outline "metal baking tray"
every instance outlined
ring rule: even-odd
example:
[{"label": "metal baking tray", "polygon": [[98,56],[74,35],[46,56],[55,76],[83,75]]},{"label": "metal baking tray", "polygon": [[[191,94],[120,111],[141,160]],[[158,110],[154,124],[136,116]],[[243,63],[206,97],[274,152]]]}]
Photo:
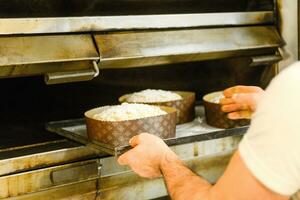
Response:
[{"label": "metal baking tray", "polygon": [[[202,106],[198,106],[196,109],[196,117],[194,121],[176,126],[176,137],[164,140],[169,146],[185,144],[195,142],[205,141],[238,135],[242,135],[248,130],[248,126],[230,129],[221,129],[209,126],[206,122],[204,116],[204,110]],[[62,121],[50,122],[46,125],[46,129],[51,132],[56,133],[69,139],[85,145],[95,151],[101,153],[106,153],[110,155],[118,156],[131,148],[129,145],[123,146],[114,147],[94,140],[90,140],[87,136],[86,126],[85,123],[85,119],[74,119],[72,120],[66,120]]]}]

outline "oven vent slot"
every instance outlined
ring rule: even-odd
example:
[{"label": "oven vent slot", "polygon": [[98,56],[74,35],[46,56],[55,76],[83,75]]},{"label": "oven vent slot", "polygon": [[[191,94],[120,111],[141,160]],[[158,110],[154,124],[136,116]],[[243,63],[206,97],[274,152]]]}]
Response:
[{"label": "oven vent slot", "polygon": [[100,54],[100,68],[118,68],[141,67],[174,63],[219,59],[243,56],[268,55],[272,52],[276,52],[279,47],[283,45],[283,41],[274,26],[251,26],[247,27],[231,27],[198,29],[178,30],[152,31],[126,32],[101,33],[94,35]]}]

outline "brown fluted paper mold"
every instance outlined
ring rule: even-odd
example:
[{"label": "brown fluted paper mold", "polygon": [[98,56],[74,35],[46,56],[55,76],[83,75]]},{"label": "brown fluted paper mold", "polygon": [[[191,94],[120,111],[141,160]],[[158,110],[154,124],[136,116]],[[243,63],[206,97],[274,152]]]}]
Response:
[{"label": "brown fluted paper mold", "polygon": [[120,121],[103,121],[94,119],[93,116],[98,113],[100,108],[96,108],[86,112],[85,116],[88,136],[89,138],[111,146],[116,147],[128,145],[129,140],[134,136],[140,133],[146,132],[158,136],[163,139],[171,138],[175,137],[177,113],[176,109],[169,107],[158,106],[163,110],[168,113],[163,115],[132,120]]},{"label": "brown fluted paper mold", "polygon": [[235,120],[228,119],[227,114],[228,113],[224,113],[221,109],[221,105],[218,103],[212,101],[223,94],[220,90],[219,92],[215,92],[207,94],[203,98],[205,110],[206,119],[207,123],[208,124],[215,127],[227,129],[232,128],[244,126],[248,125],[251,121],[247,119]]},{"label": "brown fluted paper mold", "polygon": [[[176,109],[177,109],[178,113],[177,118],[177,124],[181,124],[189,122],[194,120],[195,116],[195,94],[194,92],[182,91],[173,91],[178,94],[183,98],[180,100],[161,102],[136,102],[145,104],[163,106],[172,107]],[[132,102],[128,102],[127,99],[131,94],[128,94],[124,95],[119,98],[119,102],[122,103],[126,102],[129,103],[134,103]]]}]

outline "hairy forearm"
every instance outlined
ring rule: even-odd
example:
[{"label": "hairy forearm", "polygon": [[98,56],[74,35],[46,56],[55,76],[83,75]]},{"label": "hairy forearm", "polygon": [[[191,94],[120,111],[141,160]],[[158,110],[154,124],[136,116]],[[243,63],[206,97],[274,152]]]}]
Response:
[{"label": "hairy forearm", "polygon": [[161,170],[163,175],[170,195],[173,200],[183,200],[187,199],[192,200],[197,199],[206,200],[210,199],[212,186],[205,180],[191,171],[191,170],[186,167],[175,154],[172,154],[167,156],[161,166]]}]

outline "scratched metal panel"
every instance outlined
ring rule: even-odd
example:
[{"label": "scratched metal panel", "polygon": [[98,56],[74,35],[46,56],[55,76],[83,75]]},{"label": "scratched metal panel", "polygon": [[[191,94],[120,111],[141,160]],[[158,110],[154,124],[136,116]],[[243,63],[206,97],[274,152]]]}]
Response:
[{"label": "scratched metal panel", "polygon": [[52,36],[31,36],[9,37],[0,37],[0,70],[2,66],[26,65],[31,64],[54,63],[58,62],[79,61],[94,60],[98,60],[99,56],[93,42],[92,36],[88,35],[54,35]]},{"label": "scratched metal panel", "polygon": [[17,34],[28,34],[51,33],[89,32],[94,31],[122,30],[143,29],[179,28],[199,27],[218,26],[232,26],[245,25],[274,24],[274,11],[258,11],[256,12],[243,12],[221,13],[209,13],[179,14],[149,15],[137,15],[115,16],[80,17],[45,18],[17,18],[9,19],[11,18],[0,19],[0,35]]},{"label": "scratched metal panel", "polygon": [[71,143],[66,140],[62,140],[58,141],[51,142],[39,144],[41,143],[24,146],[21,146],[13,148],[3,149],[0,150],[0,176],[4,176],[10,174],[26,171],[29,171],[33,169],[42,168],[48,166],[59,165],[57,164],[72,162],[76,160],[81,160],[95,158],[96,154],[92,151],[86,147]]},{"label": "scratched metal panel", "polygon": [[31,193],[14,197],[8,198],[11,200],[67,200],[71,199],[74,200],[95,200],[97,195],[98,180],[89,180],[91,181],[87,181],[79,183],[64,186],[60,187],[56,187],[48,190],[44,190],[39,192]]},{"label": "scratched metal panel", "polygon": [[175,31],[138,32],[125,32],[119,33],[97,34],[94,37],[100,51],[100,68],[121,68],[156,65],[192,61],[207,60],[249,55],[249,52],[253,51],[257,53],[262,50],[267,49],[275,49],[281,46],[283,42],[275,27],[271,26],[256,26],[252,27],[240,27],[226,28],[204,29],[179,30]]},{"label": "scratched metal panel", "polygon": [[60,62],[50,63],[34,64],[18,65],[0,66],[0,78],[5,77],[23,77],[28,76],[41,75],[46,73],[63,72],[71,72],[89,69],[92,69],[93,66],[92,61],[74,61],[70,62]]},{"label": "scratched metal panel", "polygon": [[97,180],[100,176],[99,168],[99,164],[98,160],[87,160],[89,161],[84,161],[65,165],[61,165],[32,171],[0,177],[0,198],[14,197],[17,196],[49,189],[60,186],[68,185],[76,183],[89,181],[92,180]]}]

